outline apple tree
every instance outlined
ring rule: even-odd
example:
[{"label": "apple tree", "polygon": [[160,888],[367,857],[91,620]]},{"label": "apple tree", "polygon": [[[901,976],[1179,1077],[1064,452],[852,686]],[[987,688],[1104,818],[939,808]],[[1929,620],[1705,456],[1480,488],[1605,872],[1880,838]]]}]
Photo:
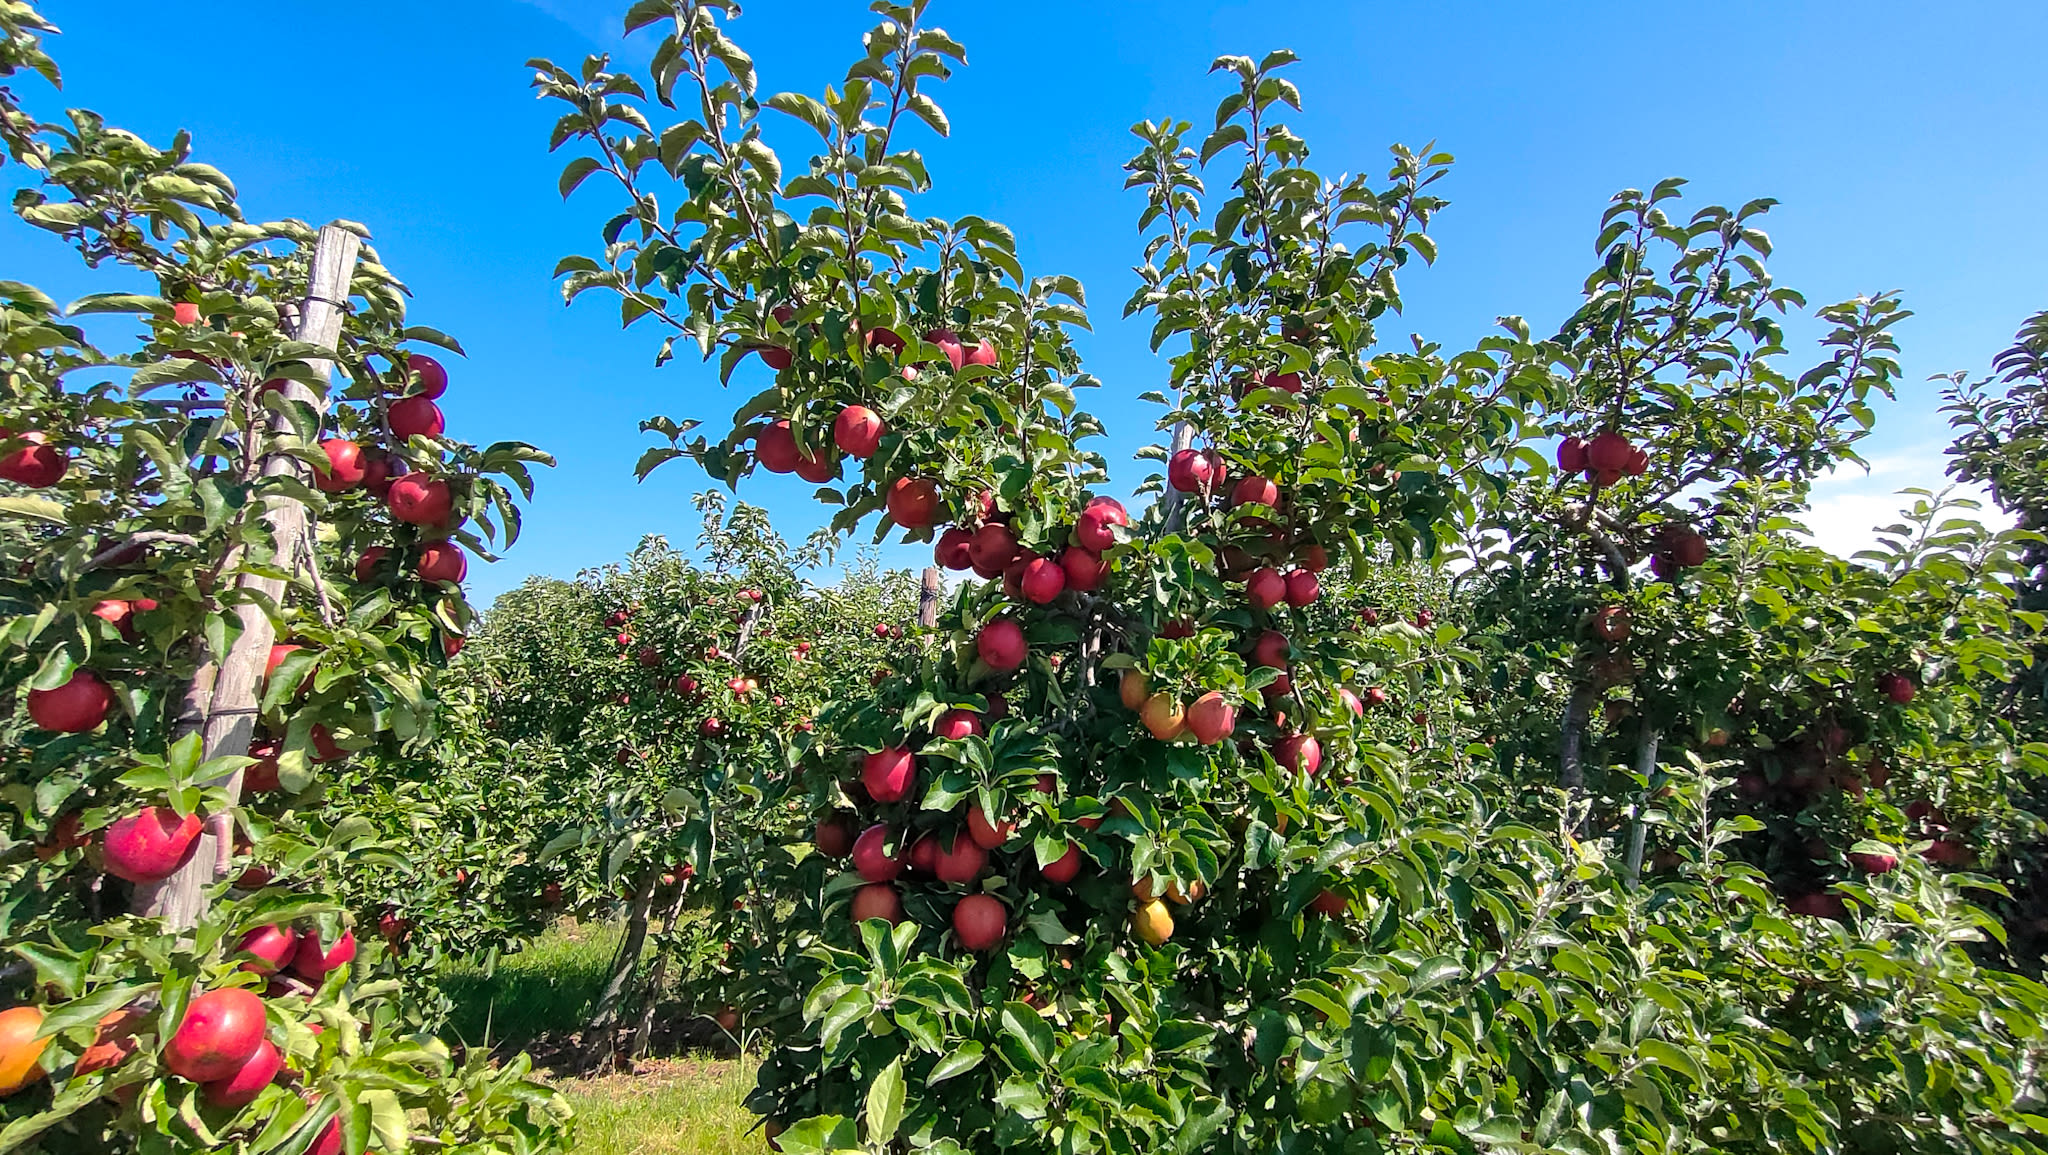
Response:
[{"label": "apple tree", "polygon": [[[318,818],[334,765],[371,746],[426,741],[436,726],[435,682],[471,619],[459,586],[469,558],[517,535],[515,494],[544,455],[519,443],[479,448],[445,437],[436,398],[450,381],[426,345],[459,352],[451,338],[407,322],[404,290],[352,226],[246,221],[227,177],[195,159],[184,135],[160,148],[78,109],[48,125],[0,89],[18,216],[111,274],[111,288],[63,308],[22,282],[0,281],[0,607],[0,675],[9,703],[0,925],[9,953],[0,1034],[0,1150],[109,1151],[231,1148],[246,1152],[487,1151],[560,1149],[569,1109],[518,1062],[461,1061],[421,1029],[409,991],[380,977],[381,951],[327,885],[364,836],[360,824]],[[0,77],[26,67],[56,79],[39,39],[53,30],[31,7],[0,3]]]},{"label": "apple tree", "polygon": [[[931,543],[940,566],[970,572],[926,634],[916,667],[841,694],[820,718],[836,743],[799,760],[818,831],[782,877],[792,928],[778,966],[803,994],[759,1010],[777,1040],[750,1101],[783,1151],[1777,1150],[1791,1144],[1864,1151],[2036,1150],[2043,991],[2023,978],[1975,970],[1960,946],[1996,924],[1922,871],[1851,893],[1863,920],[1789,919],[1755,867],[1727,853],[1747,824],[1709,811],[1715,768],[1694,758],[1667,803],[1689,837],[1690,869],[1635,888],[1603,841],[1583,837],[1590,799],[1518,781],[1465,728],[1423,729],[1405,750],[1367,722],[1359,677],[1373,652],[1358,602],[1325,596],[1325,574],[1371,586],[1375,568],[1440,560],[1532,472],[1557,383],[1554,347],[1515,327],[1465,353],[1377,339],[1409,273],[1438,254],[1429,232],[1450,158],[1431,147],[1395,149],[1385,178],[1323,177],[1283,116],[1301,103],[1284,53],[1217,60],[1227,90],[1206,136],[1180,121],[1143,122],[1129,182],[1145,194],[1140,284],[1130,303],[1168,357],[1154,503],[1134,512],[1110,494],[1071,331],[1087,322],[1080,284],[1024,270],[1013,235],[985,217],[918,217],[911,202],[931,184],[915,135],[950,129],[931,92],[965,57],[918,3],[873,5],[880,18],[839,86],[761,98],[724,0],[641,0],[625,24],[658,36],[644,83],[594,56],[574,71],[539,60],[535,85],[563,107],[552,144],[576,144],[560,188],[607,182],[622,201],[598,255],[563,259],[564,294],[615,293],[624,323],[666,326],[659,360],[685,339],[754,391],[727,429],[704,432],[662,417],[642,471],[685,456],[735,486],[755,471],[796,472],[836,511],[832,527]],[[764,109],[818,140],[808,164],[787,166],[762,137]],[[1458,624],[1421,605],[1400,629],[1438,646],[1460,645]],[[1204,178],[1214,166],[1230,183],[1213,201]]]}]

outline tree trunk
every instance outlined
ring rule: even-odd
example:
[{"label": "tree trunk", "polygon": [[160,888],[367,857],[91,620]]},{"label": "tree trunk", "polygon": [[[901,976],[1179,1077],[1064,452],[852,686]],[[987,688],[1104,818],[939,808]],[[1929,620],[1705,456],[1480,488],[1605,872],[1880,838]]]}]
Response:
[{"label": "tree trunk", "polygon": [[[245,600],[235,608],[241,632],[218,665],[203,665],[183,701],[180,720],[194,723],[203,736],[204,758],[246,754],[253,734],[261,681],[274,638],[274,624],[257,602]],[[319,231],[308,292],[296,334],[300,340],[331,350],[337,345],[361,241],[352,232],[330,224]],[[233,853],[224,822],[208,823],[190,860],[174,875],[157,883],[136,887],[133,900],[135,912],[163,919],[167,929],[184,930],[196,925],[205,905],[204,888],[221,877]],[[298,502],[278,497],[261,512],[274,544],[276,566],[288,569],[313,553],[306,507]],[[282,607],[286,582],[245,573],[237,585]],[[262,463],[265,477],[306,476],[307,466],[287,454],[269,454]],[[287,382],[285,396],[314,405],[324,415],[327,401],[300,383]],[[237,771],[218,782],[234,802],[239,800],[241,773]],[[281,416],[269,420],[269,437],[289,436],[292,426]],[[328,376],[334,367],[331,360],[309,361],[316,375]]]},{"label": "tree trunk", "polygon": [[1639,881],[1646,840],[1646,826],[1642,815],[1650,800],[1650,782],[1656,768],[1660,737],[1655,728],[1644,717],[1638,750],[1637,771],[1645,783],[1636,797],[1627,853],[1625,877],[1631,888]]},{"label": "tree trunk", "polygon": [[611,1063],[617,1048],[616,1026],[622,1002],[643,951],[647,935],[649,911],[656,879],[651,872],[637,887],[630,907],[626,932],[615,955],[609,977],[586,1028],[581,1046],[587,1069],[600,1070]]},{"label": "tree trunk", "polygon": [[639,1020],[628,1051],[628,1057],[637,1060],[645,1054],[648,1048],[670,952],[666,949],[684,908],[689,888],[689,880],[679,880],[676,896],[665,916],[655,962],[647,983]]},{"label": "tree trunk", "polygon": [[1585,731],[1589,722],[1592,704],[1596,691],[1589,680],[1576,683],[1566,706],[1561,725],[1560,786],[1575,794],[1583,789],[1582,749]]}]

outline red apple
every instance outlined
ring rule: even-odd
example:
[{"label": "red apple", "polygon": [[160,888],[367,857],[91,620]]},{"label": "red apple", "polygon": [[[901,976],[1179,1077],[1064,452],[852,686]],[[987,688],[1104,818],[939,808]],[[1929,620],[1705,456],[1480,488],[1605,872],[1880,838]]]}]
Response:
[{"label": "red apple", "polygon": [[902,920],[903,912],[900,897],[895,887],[887,883],[876,883],[861,887],[856,893],[852,901],[852,917],[856,924],[872,919],[879,918],[894,926]]},{"label": "red apple", "polygon": [[1337,692],[1340,702],[1356,716],[1363,718],[1365,708],[1363,702],[1356,693],[1347,687],[1340,687]]},{"label": "red apple", "polygon": [[118,599],[108,599],[97,602],[91,611],[92,616],[98,617],[113,626],[124,639],[132,640],[134,635],[133,615],[135,608],[129,601]]},{"label": "red apple", "polygon": [[315,983],[320,982],[326,974],[352,961],[357,954],[357,943],[351,931],[344,931],[331,949],[322,950],[318,931],[309,931],[302,937],[290,965],[295,973]]},{"label": "red apple", "polygon": [[942,715],[934,725],[933,732],[939,739],[958,740],[983,733],[983,727],[979,716],[975,711],[966,709],[953,709]]},{"label": "red apple", "polygon": [[229,1078],[238,1074],[265,1041],[266,1019],[263,1000],[247,988],[231,987],[208,991],[193,998],[163,1051],[164,1066],[176,1075],[200,1084]]},{"label": "red apple", "polygon": [[417,395],[436,400],[444,394],[448,384],[448,376],[444,367],[433,357],[418,353],[410,353],[407,358],[407,369],[418,385]]},{"label": "red apple", "polygon": [[860,877],[869,882],[888,882],[898,877],[905,865],[900,849],[892,854],[888,849],[892,834],[888,826],[878,823],[869,827],[854,840],[850,851],[853,868]]},{"label": "red apple", "polygon": [[992,669],[1005,672],[1016,670],[1024,664],[1028,650],[1022,627],[1011,618],[996,618],[985,624],[976,636],[976,650],[980,659]]},{"label": "red apple", "polygon": [[366,584],[372,580],[379,564],[389,553],[388,547],[380,546],[373,546],[366,549],[359,558],[353,570],[354,577],[357,582]]},{"label": "red apple", "polygon": [[1309,903],[1308,910],[1327,918],[1338,918],[1343,916],[1348,908],[1348,902],[1344,896],[1333,891],[1325,890]]},{"label": "red apple", "polygon": [[1168,463],[1168,483],[1174,490],[1185,493],[1206,492],[1221,482],[1223,473],[1220,460],[1213,452],[1184,449],[1173,454]]},{"label": "red apple", "polygon": [[1269,630],[1262,633],[1255,642],[1252,655],[1254,661],[1257,665],[1281,669],[1287,669],[1291,650],[1290,644],[1286,636],[1276,631]]},{"label": "red apple", "polygon": [[1066,571],[1060,563],[1046,558],[1037,558],[1026,565],[1019,583],[1021,591],[1027,600],[1040,605],[1049,604],[1063,592],[1066,586]]},{"label": "red apple", "polygon": [[972,565],[971,554],[971,543],[974,535],[960,526],[946,529],[940,536],[935,546],[935,561],[944,568],[957,571],[968,569]]},{"label": "red apple", "polygon": [[1214,745],[1234,733],[1236,708],[1226,700],[1220,692],[1210,691],[1200,696],[1188,707],[1185,717],[1187,728],[1201,745]]},{"label": "red apple", "polygon": [[386,496],[387,505],[398,520],[417,525],[439,525],[447,521],[452,509],[452,494],[447,483],[420,473],[410,473],[392,482]]},{"label": "red apple", "polygon": [[424,581],[458,583],[465,579],[467,566],[465,552],[453,542],[442,541],[426,544],[420,551],[415,567],[416,574]]},{"label": "red apple", "polygon": [[283,1066],[281,1053],[265,1038],[259,1044],[255,1052],[236,1073],[224,1079],[204,1083],[201,1096],[213,1107],[226,1109],[237,1109],[253,1101],[273,1082]]},{"label": "red apple", "polygon": [[1276,761],[1288,769],[1313,777],[1320,768],[1322,755],[1319,741],[1312,734],[1291,734],[1281,740],[1276,749]]},{"label": "red apple", "polygon": [[925,341],[938,346],[956,372],[965,365],[966,350],[958,334],[952,330],[943,328],[929,331],[925,334]]},{"label": "red apple", "polygon": [[964,832],[955,832],[939,841],[932,871],[941,881],[959,884],[971,883],[980,875],[987,863],[987,852]]},{"label": "red apple", "polygon": [[873,410],[861,405],[849,405],[842,410],[834,422],[834,439],[840,450],[850,456],[859,459],[867,459],[876,452],[886,428],[882,418]]},{"label": "red apple", "polygon": [[1591,627],[1595,635],[1608,642],[1619,642],[1627,640],[1631,633],[1632,621],[1630,612],[1625,606],[1604,606],[1594,612]]},{"label": "red apple", "polygon": [[906,343],[903,337],[892,329],[881,327],[868,329],[865,336],[866,347],[871,352],[886,351],[892,354],[901,353]]},{"label": "red apple", "polygon": [[[68,456],[62,449],[49,445],[43,433],[31,431],[17,435],[26,444],[14,451],[0,456],[0,477],[31,488],[46,488],[57,483],[68,471]],[[8,435],[0,432],[0,440]]]},{"label": "red apple", "polygon": [[1015,823],[1011,821],[991,823],[979,806],[975,805],[968,808],[967,827],[971,838],[975,844],[985,850],[997,850],[1007,841],[1015,829]]},{"label": "red apple", "polygon": [[1066,852],[1059,858],[1040,867],[1041,875],[1049,882],[1063,886],[1071,883],[1077,876],[1083,864],[1080,848],[1070,841]]},{"label": "red apple", "polygon": [[392,434],[401,440],[416,436],[439,438],[445,430],[444,416],[432,399],[422,396],[415,396],[393,403],[389,408],[387,416]]},{"label": "red apple", "polygon": [[952,925],[962,947],[970,951],[979,952],[989,950],[1000,943],[1006,930],[1006,911],[999,900],[985,894],[973,894],[962,899],[955,907],[952,916]]},{"label": "red apple", "polygon": [[966,547],[970,563],[978,574],[986,578],[998,575],[1017,557],[1019,546],[1013,531],[1007,525],[990,521],[972,534]]},{"label": "red apple", "polygon": [[49,690],[30,690],[27,696],[27,711],[32,722],[40,729],[61,733],[81,733],[95,729],[104,721],[114,702],[112,689],[92,671],[78,668],[64,684]]},{"label": "red apple", "polygon": [[1259,610],[1269,610],[1285,600],[1287,591],[1286,581],[1277,570],[1271,567],[1261,567],[1250,574],[1247,580],[1247,596],[1252,605]]},{"label": "red apple", "polygon": [[1576,435],[1565,438],[1559,445],[1556,454],[1557,467],[1566,474],[1575,474],[1583,472],[1587,468],[1586,443]]},{"label": "red apple", "polygon": [[903,800],[916,784],[916,758],[910,750],[900,747],[892,747],[869,753],[863,761],[862,781],[871,798],[878,803],[891,803]]},{"label": "red apple", "polygon": [[134,883],[156,882],[173,875],[193,855],[203,825],[196,813],[180,816],[169,806],[151,806],[115,821],[105,832],[103,838],[104,865],[108,873]]},{"label": "red apple", "polygon": [[909,529],[919,529],[932,525],[939,509],[939,495],[934,483],[926,479],[905,477],[892,483],[885,498],[885,505],[889,517],[899,525]]},{"label": "red apple", "polygon": [[842,814],[834,814],[819,821],[814,828],[814,845],[819,852],[831,858],[842,858],[850,854],[855,840],[855,836],[850,818]]},{"label": "red apple", "polygon": [[1302,380],[1299,373],[1291,372],[1282,373],[1270,372],[1263,377],[1262,386],[1266,388],[1277,389],[1292,394],[1299,394],[1302,389]]},{"label": "red apple", "polygon": [[1894,703],[1905,704],[1913,701],[1917,693],[1917,686],[1907,675],[1895,672],[1889,672],[1878,676],[1877,687],[1880,693]]},{"label": "red apple", "polygon": [[1899,861],[1896,856],[1888,853],[1862,852],[1850,852],[1847,856],[1848,862],[1859,870],[1867,874],[1880,875],[1889,873],[1896,869]]},{"label": "red apple", "polygon": [[1262,476],[1252,475],[1239,480],[1231,491],[1229,503],[1232,508],[1250,504],[1278,507],[1280,496],[1276,483]]},{"label": "red apple", "polygon": [[1090,501],[1076,522],[1073,532],[1076,543],[1099,554],[1113,546],[1116,540],[1112,527],[1128,527],[1130,520],[1127,512],[1119,501],[1105,497],[1099,497]]},{"label": "red apple", "polygon": [[1628,468],[1634,447],[1619,433],[1608,429],[1596,435],[1585,447],[1586,464],[1588,468],[1603,473],[1622,473]]},{"label": "red apple", "polygon": [[201,315],[198,304],[191,302],[181,301],[173,303],[173,320],[175,325],[187,327],[199,324],[201,319]]},{"label": "red apple", "polygon": [[1321,544],[1311,543],[1302,549],[1298,556],[1300,569],[1312,575],[1320,574],[1328,568],[1328,555]]},{"label": "red apple", "polygon": [[320,446],[330,466],[326,472],[315,472],[315,485],[324,492],[339,493],[359,486],[365,478],[365,463],[360,445],[354,441],[339,438],[321,441]]},{"label": "red apple", "polygon": [[965,351],[964,360],[966,365],[996,366],[998,362],[998,354],[992,339],[984,337],[974,347]]},{"label": "red apple", "polygon": [[1297,569],[1287,574],[1285,580],[1285,598],[1289,605],[1298,608],[1303,608],[1312,604],[1318,599],[1320,592],[1320,583],[1315,573],[1305,569]]},{"label": "red apple", "polygon": [[341,1155],[343,1148],[343,1138],[339,1116],[329,1120],[326,1127],[307,1149],[304,1155]]},{"label": "red apple", "polygon": [[772,472],[786,474],[796,470],[800,457],[790,422],[786,420],[779,420],[757,430],[755,436],[755,456],[761,465]]}]

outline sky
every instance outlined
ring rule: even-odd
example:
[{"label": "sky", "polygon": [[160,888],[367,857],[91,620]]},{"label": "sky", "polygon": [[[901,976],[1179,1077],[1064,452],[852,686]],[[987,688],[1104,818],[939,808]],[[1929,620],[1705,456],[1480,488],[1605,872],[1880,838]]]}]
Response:
[{"label": "sky", "polygon": [[[1824,545],[1853,550],[1897,507],[1896,489],[1943,484],[1937,373],[1984,370],[2027,315],[2048,307],[2048,236],[2038,213],[2048,189],[2048,76],[2036,54],[2048,37],[2048,4],[2009,2],[1438,3],[932,0],[927,16],[967,46],[969,66],[936,91],[954,134],[917,139],[938,187],[916,207],[921,215],[985,214],[1014,228],[1029,273],[1072,273],[1087,286],[1094,330],[1077,344],[1105,388],[1083,400],[1112,430],[1101,448],[1122,491],[1149,472],[1130,454],[1152,439],[1156,411],[1135,398],[1165,381],[1142,320],[1120,319],[1138,257],[1138,194],[1121,190],[1135,121],[1172,117],[1207,124],[1226,83],[1205,73],[1215,55],[1293,48],[1306,111],[1290,118],[1323,172],[1385,172],[1389,143],[1435,144],[1457,156],[1436,228],[1439,262],[1404,278],[1405,314],[1381,324],[1385,340],[1416,333],[1458,348],[1513,313],[1547,333],[1576,305],[1602,208],[1615,190],[1686,176],[1688,206],[1772,197],[1773,274],[1818,304],[1896,288],[1916,315],[1898,328],[1904,370],[1898,403],[1883,406],[1860,468],[1824,483],[1811,522]],[[594,293],[566,309],[549,275],[561,255],[591,252],[616,202],[596,181],[564,203],[545,139],[556,113],[532,97],[526,60],[541,55],[572,67],[594,51],[642,62],[650,46],[618,39],[623,0],[196,0],[175,6],[118,0],[43,0],[66,83],[60,98],[29,77],[15,83],[36,111],[82,105],[158,142],[189,128],[201,158],[231,175],[252,218],[357,219],[415,296],[413,320],[455,334],[468,350],[443,401],[452,437],[527,440],[555,454],[519,542],[498,565],[472,567],[470,591],[482,603],[534,573],[562,576],[621,557],[646,533],[694,540],[692,495],[710,484],[685,460],[635,483],[640,419],[657,414],[719,423],[762,382],[744,377],[724,393],[713,368],[688,355],[655,369],[656,329],[619,330],[616,303]],[[858,0],[757,0],[730,29],[757,62],[762,93],[836,84],[874,19]],[[68,299],[108,288],[59,244],[7,217],[0,221],[0,273]],[[796,539],[829,516],[793,477],[742,485]],[[1793,324],[1792,366],[1816,362],[1813,324]],[[787,170],[801,162],[797,137],[773,127]],[[925,565],[924,548],[885,550],[890,564]]]}]

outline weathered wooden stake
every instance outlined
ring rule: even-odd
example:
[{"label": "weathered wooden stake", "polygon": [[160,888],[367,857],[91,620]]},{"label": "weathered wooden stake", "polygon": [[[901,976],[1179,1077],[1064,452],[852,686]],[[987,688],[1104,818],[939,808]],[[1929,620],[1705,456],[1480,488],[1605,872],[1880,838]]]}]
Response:
[{"label": "weathered wooden stake", "polygon": [[942,583],[941,571],[937,566],[933,566],[923,569],[919,600],[918,625],[928,628],[937,624]]}]

